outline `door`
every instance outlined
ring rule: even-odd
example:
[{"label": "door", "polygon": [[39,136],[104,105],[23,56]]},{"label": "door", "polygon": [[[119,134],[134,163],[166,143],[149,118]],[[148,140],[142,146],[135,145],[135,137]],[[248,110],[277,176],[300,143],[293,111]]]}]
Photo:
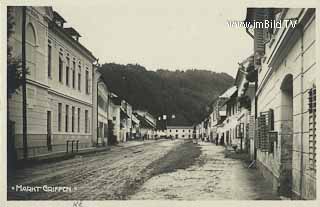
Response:
[{"label": "door", "polygon": [[52,137],[51,122],[51,111],[47,111],[47,143],[48,151],[52,151]]}]

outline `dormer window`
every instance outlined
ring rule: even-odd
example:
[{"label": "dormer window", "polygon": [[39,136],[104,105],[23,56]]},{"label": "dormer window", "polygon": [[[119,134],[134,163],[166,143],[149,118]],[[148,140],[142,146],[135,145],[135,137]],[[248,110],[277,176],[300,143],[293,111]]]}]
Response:
[{"label": "dormer window", "polygon": [[70,35],[74,40],[79,41],[79,37],[81,37],[81,36],[74,28],[70,27],[68,28],[64,28],[64,29],[68,35]]},{"label": "dormer window", "polygon": [[54,15],[53,20],[59,27],[63,28],[63,24],[66,23],[65,19],[58,13],[55,11],[54,10],[53,15]]}]

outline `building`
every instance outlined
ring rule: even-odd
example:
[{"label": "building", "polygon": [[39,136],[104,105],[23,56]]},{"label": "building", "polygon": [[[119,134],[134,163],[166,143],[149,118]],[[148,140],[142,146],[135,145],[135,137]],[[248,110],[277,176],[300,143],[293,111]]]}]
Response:
[{"label": "building", "polygon": [[[249,130],[251,125],[252,127],[254,123],[249,124],[254,120],[254,114],[255,106],[253,102],[255,97],[255,89],[256,85],[255,82],[250,82],[246,71],[251,67],[253,67],[253,56],[250,56],[240,63],[237,73],[235,81],[235,85],[237,86],[237,101],[239,108],[238,107],[239,115],[238,122],[236,127],[236,131],[237,139],[240,139],[240,150],[250,151],[250,142],[253,137],[249,138]],[[253,147],[253,143],[251,142],[251,151]]]},{"label": "building", "polygon": [[240,145],[241,141],[237,138],[236,129],[238,124],[239,112],[239,105],[237,101],[237,86],[232,86],[224,93],[219,97],[225,97],[225,100],[222,105],[226,110],[226,117],[221,126],[223,126],[219,131],[223,134],[219,136],[224,138],[222,142],[227,145],[231,145],[238,146],[240,149]]},{"label": "building", "polygon": [[[93,74],[93,64],[96,60],[92,53],[79,42],[80,34],[73,28],[67,28],[63,26],[66,20],[50,7],[26,7],[26,24],[25,28],[26,36],[26,66],[29,72],[26,82],[27,94],[27,148],[25,149],[27,157],[33,157],[59,151],[66,151],[67,143],[83,148],[91,147],[93,145],[92,134],[92,123],[93,106],[91,81]],[[10,142],[15,148],[18,160],[23,158],[24,145],[23,144],[23,121],[22,90],[18,90],[8,101],[8,108],[9,118],[14,124],[14,129],[15,139]],[[22,29],[23,7],[10,7],[9,10],[13,18],[14,24],[14,32],[9,41],[9,46],[12,46],[13,57],[21,56],[22,46]]]},{"label": "building", "polygon": [[138,139],[140,136],[140,122],[136,115],[133,112],[131,117],[132,123],[132,134],[131,139]]},{"label": "building", "polygon": [[226,105],[224,104],[227,99],[222,94],[217,99],[216,98],[212,104],[212,112],[210,116],[211,122],[210,128],[211,132],[211,139],[215,142],[217,142],[223,144],[224,142],[224,140],[221,141],[222,137],[218,135],[220,135],[221,134],[219,128],[223,127],[221,125],[225,119],[226,117]]},{"label": "building", "polygon": [[131,139],[132,131],[132,119],[131,121],[133,110],[132,112],[132,107],[129,103],[124,100],[121,101],[120,110],[120,142],[126,142],[126,141]]},{"label": "building", "polygon": [[109,143],[108,138],[108,137],[112,136],[108,133],[110,132],[109,126],[110,128],[109,123],[111,119],[109,109],[111,92],[110,92],[101,75],[99,71],[95,70],[95,79],[96,81],[93,88],[94,100],[94,108],[97,112],[97,118],[93,120],[97,120],[97,128],[96,133],[93,133],[94,138],[96,138],[95,144],[98,146],[104,146]]},{"label": "building", "polygon": [[155,139],[156,137],[156,120],[151,114],[146,111],[142,110],[136,110],[135,109],[134,114],[139,120],[139,131],[140,129],[139,137],[143,139],[144,140]]},{"label": "building", "polygon": [[112,93],[110,95],[109,107],[108,112],[110,113],[109,118],[110,137],[108,141],[110,141],[107,143],[111,145],[120,142],[120,124],[121,120],[120,118],[121,104],[121,100],[116,94]]},{"label": "building", "polygon": [[192,126],[167,126],[166,133],[167,137],[171,137],[177,139],[192,139],[193,137],[193,131],[194,127]]},{"label": "building", "polygon": [[291,8],[287,9],[273,8],[248,8],[246,22],[250,23],[268,20],[278,21],[291,19],[293,22],[287,27],[283,26],[279,28],[257,28],[245,31],[254,39],[254,68],[249,73],[257,73],[258,87],[256,92],[257,104],[257,139],[255,144],[257,149],[256,163],[258,168],[267,180],[273,184],[274,190],[284,195],[300,199],[316,199],[316,97],[317,77],[316,72],[317,68],[316,61],[316,32],[315,9],[310,8]]}]

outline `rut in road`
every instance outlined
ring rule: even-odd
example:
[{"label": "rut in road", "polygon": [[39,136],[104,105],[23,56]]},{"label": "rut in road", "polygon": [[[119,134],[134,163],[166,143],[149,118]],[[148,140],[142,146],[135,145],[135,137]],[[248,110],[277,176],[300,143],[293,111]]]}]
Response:
[{"label": "rut in road", "polygon": [[47,193],[43,192],[39,193],[8,193],[8,199],[28,199],[37,200],[41,199],[78,200],[96,200],[119,199],[127,199],[128,195],[133,194],[137,188],[154,174],[155,162],[163,157],[170,152],[176,150],[185,144],[180,140],[171,141],[167,140],[125,148],[119,147],[114,147],[111,151],[104,153],[98,153],[94,155],[79,157],[71,160],[67,160],[60,162],[41,165],[28,169],[19,170],[16,175],[11,176],[10,184],[20,184],[32,186],[40,186],[44,185],[55,186],[64,186],[75,187],[78,189],[70,193]]}]

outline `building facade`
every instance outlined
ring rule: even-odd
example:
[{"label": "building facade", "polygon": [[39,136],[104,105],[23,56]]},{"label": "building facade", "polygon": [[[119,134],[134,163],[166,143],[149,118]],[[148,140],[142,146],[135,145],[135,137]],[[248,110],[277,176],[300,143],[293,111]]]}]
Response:
[{"label": "building facade", "polygon": [[255,71],[257,71],[258,83],[258,88],[256,93],[258,110],[257,129],[257,139],[256,143],[257,151],[257,165],[259,169],[263,174],[274,186],[274,190],[283,195],[293,196],[294,198],[307,199],[316,199],[316,193],[316,94],[317,80],[316,72],[317,68],[316,59],[316,32],[315,9],[298,9],[300,8],[280,9],[248,8],[246,22],[270,20],[274,20],[279,21],[289,19],[295,20],[294,25],[290,25],[286,27],[267,29],[261,28],[257,28],[252,31],[251,35],[254,39],[254,57]]},{"label": "building facade", "polygon": [[192,139],[193,137],[193,126],[167,126],[166,133],[167,137],[171,137],[177,139]]},{"label": "building facade", "polygon": [[[27,96],[27,143],[28,157],[33,157],[54,152],[62,151],[66,150],[67,141],[72,141],[77,142],[79,148],[92,147],[92,91],[91,82],[93,74],[93,64],[96,60],[92,53],[79,42],[80,35],[72,28],[64,28],[65,20],[56,12],[50,7],[26,7],[26,23],[25,27],[26,37],[26,66],[29,73],[26,80]],[[23,117],[22,116],[22,91],[18,90],[9,100],[8,107],[9,119],[14,122],[15,127],[15,139],[14,144],[18,159],[22,158],[23,147],[22,136]],[[12,48],[13,56],[17,57],[21,57],[22,45],[22,7],[11,7],[10,10],[14,19],[14,32],[12,36],[9,40],[9,44]]]}]

